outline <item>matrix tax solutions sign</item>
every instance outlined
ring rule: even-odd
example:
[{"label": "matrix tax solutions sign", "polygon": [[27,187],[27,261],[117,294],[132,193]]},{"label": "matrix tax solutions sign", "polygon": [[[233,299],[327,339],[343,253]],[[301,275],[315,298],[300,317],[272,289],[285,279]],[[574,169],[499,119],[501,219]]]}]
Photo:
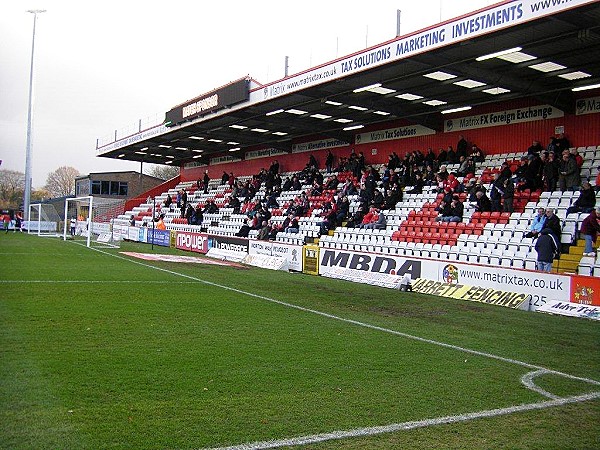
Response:
[{"label": "matrix tax solutions sign", "polygon": [[338,60],[265,86],[252,92],[250,96],[250,102],[263,101],[359,73],[368,69],[396,62],[409,57],[507,28],[514,27],[539,18],[552,15],[568,9],[591,3],[596,0],[523,0],[503,3],[491,8],[473,13],[422,31],[414,33],[368,49]]}]

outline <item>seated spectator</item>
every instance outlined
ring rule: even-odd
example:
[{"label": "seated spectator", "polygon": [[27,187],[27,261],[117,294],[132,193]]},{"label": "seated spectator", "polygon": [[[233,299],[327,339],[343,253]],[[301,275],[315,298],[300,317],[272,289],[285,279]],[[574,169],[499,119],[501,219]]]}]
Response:
[{"label": "seated spectator", "polygon": [[171,210],[171,206],[173,202],[171,197],[168,193],[167,196],[164,202],[164,206],[170,210]]},{"label": "seated spectator", "polygon": [[476,163],[477,162],[484,162],[485,158],[485,156],[483,152],[477,145],[473,145],[472,148],[470,155]]},{"label": "seated spectator", "polygon": [[263,220],[258,234],[257,237],[258,240],[268,240],[270,235],[271,229],[272,228],[266,220]]},{"label": "seated spectator", "polygon": [[458,196],[454,196],[450,204],[449,208],[444,208],[441,215],[438,215],[435,220],[439,222],[461,222],[463,217],[464,209],[464,205],[460,201]]},{"label": "seated spectator", "polygon": [[295,214],[288,214],[282,225],[283,230],[287,233],[298,233],[299,231],[299,224],[298,219],[293,215]]},{"label": "seated spectator", "polygon": [[129,225],[131,226],[135,226],[135,216],[133,215],[130,216]]},{"label": "seated spectator", "polygon": [[323,206],[321,213],[319,215],[323,220],[319,223],[320,229],[320,235],[327,234],[329,230],[334,228],[336,224],[337,210],[337,203],[326,202]]},{"label": "seated spectator", "polygon": [[386,225],[386,221],[385,214],[375,207],[373,207],[364,217],[362,222],[359,228],[366,229],[385,229]]},{"label": "seated spectator", "polygon": [[600,231],[600,207],[592,210],[590,214],[584,219],[581,225],[580,234],[584,237],[585,243],[585,247],[584,251],[583,256],[597,256],[593,246],[596,242],[597,236]]},{"label": "seated spectator", "polygon": [[479,191],[486,193],[487,189],[483,185],[480,179],[476,180],[472,177],[466,187],[466,190],[468,197],[469,202],[476,202],[477,200],[476,193]]},{"label": "seated spectator", "polygon": [[467,157],[461,156],[459,161],[460,165],[457,171],[458,176],[462,176],[463,177],[469,174],[474,174],[475,172],[475,165],[474,161],[471,157]]},{"label": "seated spectator", "polygon": [[546,220],[545,209],[543,208],[538,208],[537,214],[534,218],[531,223],[529,232],[525,234],[525,237],[532,238],[537,238],[544,226]]},{"label": "seated spectator", "polygon": [[532,155],[539,154],[544,150],[539,141],[535,140],[534,140],[531,146],[528,148],[527,153],[528,155]]},{"label": "seated spectator", "polygon": [[321,184],[320,185],[316,179],[313,183],[313,185],[311,191],[311,196],[319,196],[322,194],[323,190],[323,186]]},{"label": "seated spectator", "polygon": [[248,224],[248,220],[246,219],[245,218],[243,224],[235,235],[235,236],[240,237],[248,237],[250,229],[250,227]]},{"label": "seated spectator", "polygon": [[231,195],[228,200],[228,206],[229,208],[233,208],[233,213],[235,214],[239,214],[240,212],[240,207],[241,205],[239,200],[236,196],[232,195]]},{"label": "seated spectator", "polygon": [[368,209],[365,203],[364,202],[359,205],[359,206],[352,216],[348,221],[346,225],[346,227],[350,228],[359,227],[361,224],[364,217],[367,213]]},{"label": "seated spectator", "polygon": [[491,202],[488,196],[482,191],[478,191],[477,190],[476,195],[477,200],[476,201],[475,208],[477,212],[491,212]]},{"label": "seated spectator", "polygon": [[593,191],[591,185],[588,181],[583,181],[581,189],[580,194],[577,200],[567,209],[566,214],[568,215],[574,213],[589,213],[593,211],[596,204],[596,198],[594,190]]},{"label": "seated spectator", "polygon": [[334,174],[332,177],[330,177],[325,186],[325,189],[330,190],[336,190],[338,186],[339,182],[337,175]]},{"label": "seated spectator", "polygon": [[381,209],[385,201],[385,199],[383,195],[379,189],[375,189],[373,195],[373,197],[371,203],[375,208]]}]

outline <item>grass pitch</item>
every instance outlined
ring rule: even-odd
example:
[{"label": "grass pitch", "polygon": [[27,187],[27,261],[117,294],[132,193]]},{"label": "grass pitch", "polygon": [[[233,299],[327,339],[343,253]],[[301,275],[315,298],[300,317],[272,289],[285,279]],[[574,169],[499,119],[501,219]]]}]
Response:
[{"label": "grass pitch", "polygon": [[[180,253],[173,250],[125,242],[120,249],[93,251],[73,242],[9,233],[0,237],[0,448],[115,448],[120,449],[211,448],[265,442],[281,446],[295,443],[294,438],[312,436],[304,448],[324,449],[407,448],[598,448],[600,441],[600,399],[560,403],[563,399],[599,392],[600,386],[563,375],[600,381],[600,326],[597,322],[511,310],[493,306],[412,294],[323,278],[257,269],[141,261],[120,255],[121,251]],[[519,382],[522,376],[542,367],[562,373],[541,373],[535,385],[554,396],[555,402]],[[454,423],[434,424],[439,417],[450,417]],[[421,423],[404,430],[391,424]],[[492,411],[486,418],[465,415]],[[517,409],[524,405],[543,405],[536,409]]]}]

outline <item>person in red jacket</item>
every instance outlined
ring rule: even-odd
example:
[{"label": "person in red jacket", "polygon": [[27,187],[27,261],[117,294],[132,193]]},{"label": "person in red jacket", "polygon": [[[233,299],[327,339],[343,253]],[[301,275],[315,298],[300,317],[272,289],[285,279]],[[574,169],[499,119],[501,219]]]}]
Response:
[{"label": "person in red jacket", "polygon": [[595,208],[583,221],[580,230],[580,234],[584,237],[585,243],[584,256],[595,256],[595,252],[593,248],[593,244],[595,244],[597,237],[599,231],[600,233],[600,208]]}]

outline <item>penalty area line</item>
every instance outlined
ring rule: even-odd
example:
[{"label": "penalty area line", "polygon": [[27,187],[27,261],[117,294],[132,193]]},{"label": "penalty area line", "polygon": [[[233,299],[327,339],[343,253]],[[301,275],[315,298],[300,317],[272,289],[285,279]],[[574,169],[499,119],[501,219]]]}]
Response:
[{"label": "penalty area line", "polygon": [[447,424],[465,422],[485,418],[492,418],[522,412],[539,410],[592,400],[600,399],[600,392],[593,392],[587,394],[533,403],[456,415],[386,425],[337,431],[283,439],[242,444],[224,447],[216,447],[208,448],[204,450],[258,450],[292,446],[315,444],[327,441],[371,436]]}]

